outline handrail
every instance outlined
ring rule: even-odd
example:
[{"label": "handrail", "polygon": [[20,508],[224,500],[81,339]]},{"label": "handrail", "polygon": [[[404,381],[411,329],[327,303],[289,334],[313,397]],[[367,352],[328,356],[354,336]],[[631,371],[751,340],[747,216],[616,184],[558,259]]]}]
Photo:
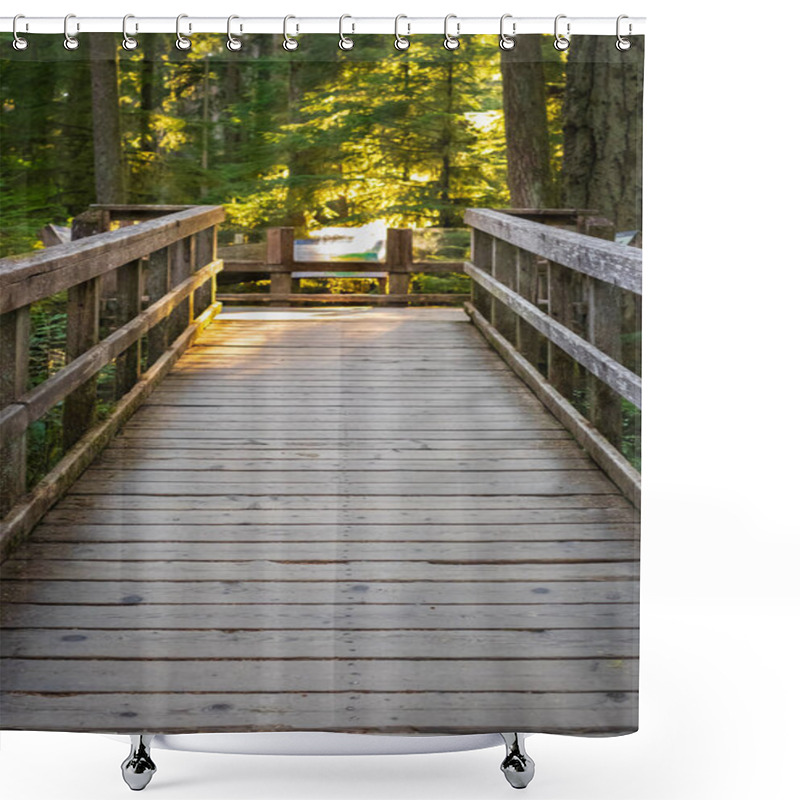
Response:
[{"label": "handrail", "polygon": [[614,243],[612,223],[589,212],[575,211],[558,222],[572,224],[577,231],[554,226],[554,211],[525,211],[525,218],[489,209],[469,209],[464,220],[473,227],[472,262],[465,264],[465,270],[472,279],[472,301],[466,304],[467,313],[488,341],[634,503],[639,504],[640,474],[620,453],[623,440],[623,399],[640,410],[642,382],[630,363],[623,363],[623,342],[633,334],[637,336],[642,284],[642,250]]},{"label": "handrail", "polygon": [[0,259],[0,313],[5,313],[49,297],[56,293],[107,273],[223,221],[225,217],[224,208],[217,206],[199,206],[137,224],[59,245],[21,257]]},{"label": "handrail", "polygon": [[504,305],[530,324],[594,375],[636,406],[641,409],[641,378],[593,345],[519,295],[468,262],[465,266],[466,273],[490,292],[493,296],[502,301]]},{"label": "handrail", "polygon": [[506,213],[485,209],[469,209],[465,214],[465,222],[474,229],[569,268],[640,295],[642,291],[642,251],[594,237],[515,217]]},{"label": "handrail", "polygon": [[[185,207],[113,207],[114,215],[125,220],[148,219],[110,232],[111,209],[93,208],[73,221],[74,241],[0,262],[0,547],[0,558],[19,542],[68,488],[221,308],[215,297],[215,277],[223,268],[216,256],[216,224],[224,220],[224,209],[215,206]],[[66,365],[34,387],[28,390],[30,305],[67,290]],[[62,403],[62,456],[43,479],[28,490],[26,433],[28,426]],[[97,420],[97,377],[103,368],[114,362],[111,390],[116,406],[108,419]],[[105,315],[101,315],[102,298],[114,298]],[[100,339],[100,321],[108,325],[108,333]]]},{"label": "handrail", "polygon": [[[465,294],[438,292],[410,292],[412,273],[431,274],[464,273],[464,262],[415,261],[413,251],[413,229],[388,229],[386,239],[386,258],[382,261],[302,261],[294,259],[294,229],[290,227],[268,228],[266,243],[245,246],[256,258],[242,257],[240,246],[234,245],[227,252],[223,249],[224,271],[219,282],[246,282],[269,279],[267,293],[222,293],[218,296],[225,302],[266,303],[364,303],[380,305],[405,305],[413,303],[460,304],[470,296]],[[378,292],[366,294],[358,293],[316,293],[299,291],[296,282],[297,272],[304,273],[351,272],[358,273],[381,273]]]}]

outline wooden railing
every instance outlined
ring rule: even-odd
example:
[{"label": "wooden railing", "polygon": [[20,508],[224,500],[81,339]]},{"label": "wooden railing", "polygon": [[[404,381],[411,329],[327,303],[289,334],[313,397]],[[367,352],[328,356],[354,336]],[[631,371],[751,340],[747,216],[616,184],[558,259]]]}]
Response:
[{"label": "wooden railing", "polygon": [[[294,229],[290,227],[268,228],[266,241],[258,245],[235,246],[221,249],[225,267],[219,282],[236,283],[269,279],[269,293],[220,293],[219,298],[224,302],[273,303],[357,303],[404,305],[411,304],[459,304],[468,299],[469,295],[453,293],[411,293],[410,286],[412,273],[435,274],[464,272],[464,262],[413,261],[413,231],[409,229],[387,229],[386,261],[294,261]],[[366,277],[378,277],[381,293],[351,293],[341,294],[301,292],[293,289],[299,272],[307,276],[332,277],[337,273],[357,273]],[[243,250],[248,257],[242,259]]]},{"label": "wooden railing", "polygon": [[623,352],[625,341],[640,336],[642,250],[605,240],[614,234],[609,221],[591,217],[572,218],[573,226],[586,232],[558,228],[552,212],[506,213],[481,209],[466,211],[465,221],[473,228],[472,261],[464,267],[473,280],[473,298],[465,306],[474,323],[511,367],[576,438],[633,503],[640,503],[640,474],[620,452],[623,435],[623,400],[634,410],[641,408],[641,379],[638,373],[637,357]]},{"label": "wooden railing", "polygon": [[[216,257],[216,225],[225,218],[222,207],[96,207],[74,219],[73,241],[38,252],[0,260],[0,519],[0,554],[5,553],[29,531],[91,461],[221,307],[215,298],[215,277],[223,267]],[[66,290],[66,364],[37,386],[28,386],[31,305]],[[41,481],[29,488],[26,477],[26,433],[30,425],[62,403],[63,457]],[[97,420],[97,376],[103,368],[114,362],[113,410],[105,420]],[[101,296],[113,295],[112,322],[101,339]],[[113,218],[146,221],[107,231]]]}]

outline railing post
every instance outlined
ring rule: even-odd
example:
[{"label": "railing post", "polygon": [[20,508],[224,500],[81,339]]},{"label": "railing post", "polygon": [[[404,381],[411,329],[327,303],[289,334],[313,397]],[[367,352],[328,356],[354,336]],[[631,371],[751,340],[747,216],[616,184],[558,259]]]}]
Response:
[{"label": "railing post", "polygon": [[[573,284],[573,274],[571,270],[550,261],[548,268],[548,314],[571,330],[574,328]],[[563,397],[573,402],[574,378],[575,369],[573,359],[551,342],[548,342],[548,380]]]},{"label": "railing post", "polygon": [[279,227],[267,229],[267,253],[266,260],[268,265],[281,265],[285,270],[270,273],[270,294],[291,294],[291,274],[294,261],[294,227]]},{"label": "railing post", "polygon": [[[514,292],[518,292],[518,269],[517,265],[518,249],[512,245],[499,239],[494,239],[493,277]],[[493,298],[491,323],[505,339],[515,344],[518,337],[517,315],[501,302]]]},{"label": "railing post", "polygon": [[[74,286],[67,291],[66,359],[68,363],[99,342],[99,318],[101,287],[101,278],[97,277]],[[80,387],[67,396],[64,402],[62,422],[62,442],[65,450],[69,449],[85,432],[92,425],[97,396],[96,389],[97,375],[90,378]],[[109,215],[107,211],[92,209],[74,218],[72,226],[72,241],[106,231],[109,226]]]},{"label": "railing post", "polygon": [[[216,256],[216,225],[195,234],[194,271],[198,270],[215,260]],[[194,292],[194,313],[196,317],[214,302],[215,289],[214,291],[215,279],[211,279]]]},{"label": "railing post", "polygon": [[[194,237],[190,236],[169,246],[170,276],[170,289],[174,288],[188,278],[191,274],[194,261],[194,248],[195,244]],[[194,320],[194,294],[192,293],[174,309],[169,319],[169,338],[170,342],[174,341],[188,326]]]},{"label": "railing post", "polygon": [[[146,293],[148,297],[148,306],[162,297],[168,292],[170,285],[170,248],[166,247],[158,250],[150,254],[146,274]],[[164,319],[155,325],[147,334],[147,361],[148,367],[152,366],[161,356],[169,345],[169,319]]]},{"label": "railing post", "polygon": [[[488,274],[492,274],[493,248],[493,238],[488,234],[473,228],[471,232],[471,259],[474,266]],[[491,322],[491,295],[482,287],[472,280],[471,287],[472,303],[475,308],[487,321]]]},{"label": "railing post", "polygon": [[[587,339],[617,362],[622,362],[622,293],[620,289],[606,282],[587,276]],[[588,374],[588,411],[589,419],[613,446],[620,450],[622,442],[622,402],[618,395],[603,382]],[[579,231],[588,235],[613,241],[615,234],[613,223],[603,218],[589,217],[579,221]]]},{"label": "railing post", "polygon": [[398,304],[403,305],[408,303],[409,286],[411,276],[410,272],[413,261],[413,230],[408,228],[400,229],[387,229],[386,248],[386,259],[385,263],[388,274],[388,294],[405,296],[406,300],[397,300]]},{"label": "railing post", "polygon": [[[142,305],[143,283],[142,260],[137,260],[117,268],[117,328],[133,319],[140,313]],[[141,337],[134,344],[118,356],[115,361],[115,397],[118,399],[127,393],[138,381],[141,373]]]},{"label": "railing post", "polygon": [[[28,376],[29,350],[29,306],[0,315],[0,409],[12,403],[25,392]],[[26,436],[24,432],[20,437],[0,440],[0,519],[26,491]]]}]

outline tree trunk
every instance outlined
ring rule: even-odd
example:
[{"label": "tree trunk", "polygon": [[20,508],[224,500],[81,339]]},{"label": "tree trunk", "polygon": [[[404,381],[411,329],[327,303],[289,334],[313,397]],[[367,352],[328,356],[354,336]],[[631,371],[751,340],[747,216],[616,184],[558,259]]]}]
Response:
[{"label": "tree trunk", "polygon": [[87,37],[89,43],[91,68],[94,158],[96,195],[98,203],[125,203],[124,172],[122,158],[119,113],[117,48],[117,35],[109,33],[96,33]]},{"label": "tree trunk", "polygon": [[445,93],[446,103],[442,129],[439,141],[441,155],[441,167],[438,190],[438,198],[440,205],[438,225],[443,228],[455,227],[458,223],[453,207],[453,203],[451,195],[453,143],[453,117],[454,79],[453,64],[450,60],[445,68]]},{"label": "tree trunk", "polygon": [[564,147],[563,180],[565,204],[572,207],[595,209],[614,222],[617,230],[641,230],[642,163],[641,156],[644,37],[636,37],[630,51],[618,52],[613,37],[593,36],[577,36],[572,39],[566,70],[567,77],[564,104]]},{"label": "tree trunk", "polygon": [[501,51],[501,65],[508,171],[507,178],[512,208],[546,208],[558,205],[551,169],[551,158],[547,117],[546,88],[540,35],[523,35],[517,37],[514,50]]}]

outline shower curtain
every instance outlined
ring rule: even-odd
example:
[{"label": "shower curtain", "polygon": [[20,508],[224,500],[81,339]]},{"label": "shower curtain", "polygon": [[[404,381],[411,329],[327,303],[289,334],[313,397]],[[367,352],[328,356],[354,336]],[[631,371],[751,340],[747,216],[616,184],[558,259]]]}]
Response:
[{"label": "shower curtain", "polygon": [[643,37],[621,51],[613,36],[517,37],[513,49],[498,48],[497,36],[466,36],[450,51],[439,36],[412,36],[405,50],[387,36],[351,36],[301,36],[295,50],[281,36],[248,36],[240,50],[226,48],[224,35],[197,35],[183,51],[169,34],[140,35],[135,49],[121,48],[118,34],[84,34],[70,51],[59,36],[36,36],[19,52],[4,42],[0,57],[2,222],[0,274],[3,564],[2,569],[2,728],[133,734],[253,731],[328,731],[393,734],[457,734],[519,731],[587,735],[620,735],[637,729],[639,422]]}]

